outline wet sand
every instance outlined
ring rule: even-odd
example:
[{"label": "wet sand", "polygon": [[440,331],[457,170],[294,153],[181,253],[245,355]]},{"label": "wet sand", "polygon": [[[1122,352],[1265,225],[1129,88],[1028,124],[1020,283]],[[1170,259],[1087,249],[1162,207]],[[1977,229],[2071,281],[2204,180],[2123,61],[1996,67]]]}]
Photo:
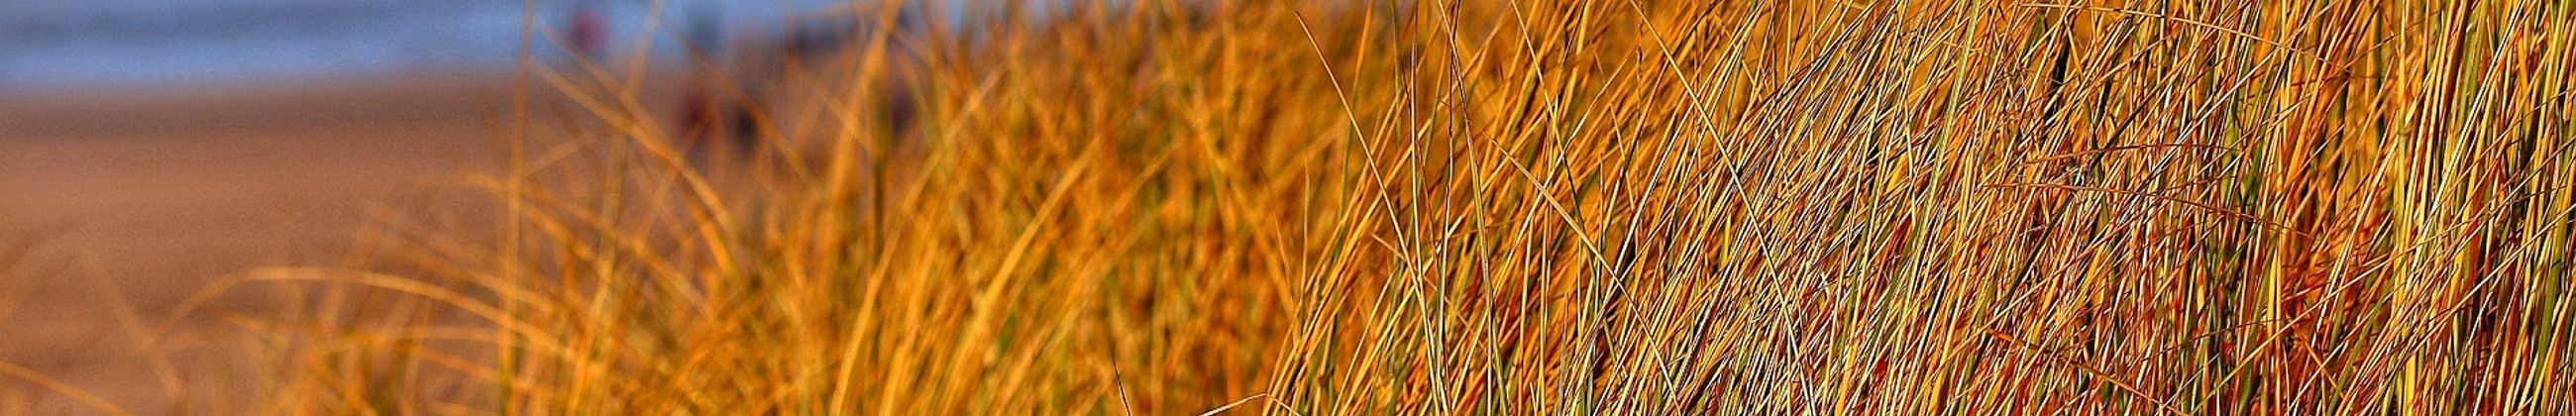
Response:
[{"label": "wet sand", "polygon": [[[212,89],[0,96],[0,261],[23,242],[36,247],[18,264],[0,264],[0,361],[50,375],[143,414],[173,413],[172,399],[145,357],[159,355],[187,362],[189,355],[224,354],[191,348],[178,333],[146,352],[119,322],[116,305],[128,306],[144,323],[161,320],[181,301],[210,283],[248,268],[329,258],[345,248],[381,212],[409,212],[470,197],[471,191],[439,184],[495,170],[515,84],[507,74]],[[72,399],[0,372],[0,414],[79,412]],[[223,324],[218,313],[189,315],[179,332]],[[220,307],[257,310],[257,297],[233,297]]]}]

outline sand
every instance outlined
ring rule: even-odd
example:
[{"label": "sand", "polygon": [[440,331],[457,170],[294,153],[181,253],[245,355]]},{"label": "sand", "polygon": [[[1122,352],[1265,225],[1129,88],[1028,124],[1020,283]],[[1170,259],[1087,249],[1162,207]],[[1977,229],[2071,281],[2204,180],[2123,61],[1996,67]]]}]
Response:
[{"label": "sand", "polygon": [[[370,215],[412,212],[472,193],[453,185],[459,178],[496,171],[515,84],[509,75],[414,77],[398,81],[350,81],[169,91],[129,91],[0,96],[0,257],[24,242],[36,247],[25,260],[0,271],[0,360],[50,375],[143,414],[173,413],[172,397],[144,357],[205,355],[178,335],[164,334],[161,344],[146,352],[116,319],[120,304],[148,323],[169,315],[178,302],[215,281],[254,267],[328,259],[371,225]],[[81,410],[71,399],[15,377],[0,374],[0,414]],[[183,316],[181,333],[225,324],[218,312]],[[236,297],[219,306],[236,310],[258,310],[257,297]]]}]

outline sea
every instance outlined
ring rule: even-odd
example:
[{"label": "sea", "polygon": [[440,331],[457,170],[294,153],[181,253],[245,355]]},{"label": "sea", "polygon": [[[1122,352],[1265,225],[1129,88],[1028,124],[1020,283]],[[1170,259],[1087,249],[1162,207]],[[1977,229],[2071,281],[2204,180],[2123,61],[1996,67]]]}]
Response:
[{"label": "sea", "polygon": [[605,25],[605,54],[677,60],[682,26],[716,27],[726,37],[769,36],[758,32],[792,16],[857,4],[849,0],[0,0],[0,92],[49,92],[120,89],[127,90],[241,83],[287,82],[332,78],[384,78],[414,74],[512,70],[524,55],[547,60],[566,55],[546,36],[529,37],[531,30],[564,31],[581,10],[591,10]]}]

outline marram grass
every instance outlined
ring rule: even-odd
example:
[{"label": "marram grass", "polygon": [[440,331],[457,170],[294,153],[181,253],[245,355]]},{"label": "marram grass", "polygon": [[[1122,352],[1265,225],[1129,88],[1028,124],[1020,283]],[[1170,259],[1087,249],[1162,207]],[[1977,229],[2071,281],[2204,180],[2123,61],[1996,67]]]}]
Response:
[{"label": "marram grass", "polygon": [[[361,266],[262,270],[244,279],[283,282],[309,306],[260,328],[272,375],[246,407],[259,413],[813,414],[1983,414],[2560,414],[2576,411],[2570,292],[2576,114],[2568,105],[2576,59],[2576,1],[1584,1],[1562,0],[1286,2],[1139,0],[900,31],[860,30],[849,54],[791,71],[759,104],[763,145],[742,158],[695,156],[668,123],[604,70],[546,69],[530,78],[594,120],[584,128],[522,136],[512,174],[489,180],[501,231],[419,229],[386,241]],[[895,9],[867,6],[843,17],[891,28]]]}]

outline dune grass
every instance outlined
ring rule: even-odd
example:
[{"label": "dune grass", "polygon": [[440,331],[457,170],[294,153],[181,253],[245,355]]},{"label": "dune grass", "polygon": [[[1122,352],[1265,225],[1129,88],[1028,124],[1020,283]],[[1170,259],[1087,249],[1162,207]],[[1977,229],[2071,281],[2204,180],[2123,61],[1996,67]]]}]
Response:
[{"label": "dune grass", "polygon": [[[258,270],[242,281],[279,283],[300,308],[255,325],[275,371],[251,406],[262,413],[825,414],[1796,414],[2549,414],[2571,412],[2570,233],[2576,115],[2567,105],[2576,34],[2569,1],[1793,2],[1497,1],[1208,2],[1143,0],[901,31],[861,30],[848,55],[783,75],[788,87],[759,102],[765,145],[742,159],[695,155],[613,65],[536,70],[529,81],[594,122],[566,130],[523,128],[510,174],[487,180],[498,229],[411,227],[341,266]],[[846,15],[868,27],[894,27],[895,9],[868,6]],[[920,108],[911,121],[881,116],[900,104]]]}]

